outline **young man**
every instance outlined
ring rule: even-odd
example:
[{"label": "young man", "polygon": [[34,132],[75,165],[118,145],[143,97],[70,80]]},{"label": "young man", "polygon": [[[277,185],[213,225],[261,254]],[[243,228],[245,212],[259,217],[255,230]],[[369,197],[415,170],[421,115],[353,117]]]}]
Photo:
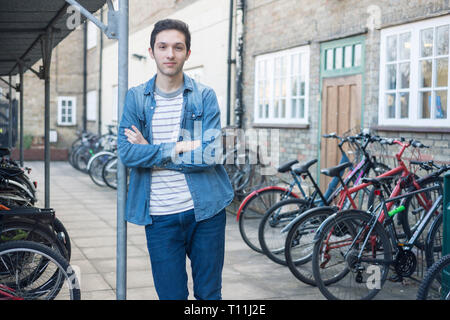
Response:
[{"label": "young man", "polygon": [[183,65],[190,55],[190,34],[187,25],[183,21],[166,19],[156,23],[151,35],[149,52],[157,67],[157,74],[146,83],[130,89],[127,94],[122,118],[119,125],[118,151],[121,161],[131,169],[126,208],[126,221],[145,226],[155,288],[160,299],[188,299],[186,256],[190,257],[194,287],[194,298],[199,299],[221,299],[221,279],[224,257],[225,223],[225,209],[234,197],[233,189],[226,173],[217,156],[221,151],[221,136],[220,113],[216,95],[212,89],[198,83],[183,73]]}]

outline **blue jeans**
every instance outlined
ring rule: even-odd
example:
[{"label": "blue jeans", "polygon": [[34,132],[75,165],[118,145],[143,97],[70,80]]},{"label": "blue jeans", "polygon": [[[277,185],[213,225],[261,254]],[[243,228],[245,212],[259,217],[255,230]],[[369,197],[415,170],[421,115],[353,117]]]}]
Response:
[{"label": "blue jeans", "polygon": [[145,226],[148,249],[150,256],[153,277],[156,290],[160,300],[187,300],[189,294],[187,283],[188,279],[186,271],[186,255],[191,260],[192,275],[194,287],[194,297],[199,300],[221,300],[222,272],[224,260],[226,214],[224,209],[217,214],[208,219],[196,222],[193,209],[181,213],[166,215],[152,215],[152,224]]}]

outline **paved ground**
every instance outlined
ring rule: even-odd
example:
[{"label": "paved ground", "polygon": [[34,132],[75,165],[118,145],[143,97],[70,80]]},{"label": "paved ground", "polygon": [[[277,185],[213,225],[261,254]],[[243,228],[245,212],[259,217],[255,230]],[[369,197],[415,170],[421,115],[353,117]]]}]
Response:
[{"label": "paved ground", "polygon": [[[116,277],[116,191],[95,185],[88,176],[79,172],[64,162],[52,162],[50,172],[50,206],[55,209],[57,215],[67,228],[72,241],[72,265],[79,267],[81,275],[82,299],[115,299]],[[324,299],[317,289],[299,282],[290,272],[288,268],[275,264],[264,256],[249,249],[241,239],[235,217],[229,212],[227,216],[225,264],[223,274],[223,298],[243,300],[252,299],[274,299],[278,300],[297,299]],[[127,261],[127,299],[157,299],[153,283],[143,227],[128,224]],[[417,288],[413,283],[408,285],[396,284],[390,285],[378,295],[376,299],[414,299]],[[28,162],[24,164],[32,169],[31,177],[38,182],[39,200],[37,206],[44,207],[44,162]],[[191,288],[190,298],[193,299]],[[192,289],[192,280],[189,285]]]}]

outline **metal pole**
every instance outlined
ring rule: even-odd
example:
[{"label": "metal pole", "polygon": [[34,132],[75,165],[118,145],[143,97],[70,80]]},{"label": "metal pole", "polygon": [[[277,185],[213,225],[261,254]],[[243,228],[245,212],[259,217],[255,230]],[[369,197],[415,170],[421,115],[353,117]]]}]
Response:
[{"label": "metal pole", "polygon": [[226,125],[229,126],[231,122],[231,70],[231,66],[233,62],[232,59],[232,43],[233,19],[233,15],[234,11],[233,4],[234,0],[230,0],[229,26],[228,35],[228,48],[227,71],[227,98],[226,121]]},{"label": "metal pole", "polygon": [[[116,296],[117,300],[126,300],[126,279],[127,235],[127,227],[125,219],[125,210],[127,183],[125,167],[118,158],[117,169],[118,178],[117,195],[117,255],[116,278]],[[119,30],[118,49],[118,118],[120,122],[122,115],[125,98],[128,88],[128,36],[129,32],[128,27],[128,0],[119,0],[119,21],[118,26]]]},{"label": "metal pole", "polygon": [[[99,78],[98,87],[98,135],[101,136],[102,132],[102,75],[103,47],[103,32],[100,32],[99,63]],[[103,23],[103,8],[101,8],[100,13],[101,22]]]},{"label": "metal pole", "polygon": [[13,102],[12,91],[12,77],[10,73],[9,76],[9,84],[10,82],[9,89],[9,101],[8,120],[8,148],[12,151],[12,107]]},{"label": "metal pole", "polygon": [[82,122],[83,132],[87,132],[87,30],[88,22],[87,20],[84,24],[83,29],[83,111]]},{"label": "metal pole", "polygon": [[45,129],[44,140],[44,157],[45,191],[45,208],[50,208],[50,154],[49,133],[50,127],[50,71],[52,48],[52,41],[53,31],[50,27],[46,32],[46,33],[41,39],[43,65],[44,69],[45,95],[45,106],[44,115],[45,119],[44,124]]},{"label": "metal pole", "polygon": [[[442,252],[442,256],[450,254],[450,172],[444,176],[444,185],[443,216],[443,235]],[[442,293],[441,297],[444,298],[450,291],[450,272],[449,267],[443,271],[442,276]]]},{"label": "metal pole", "polygon": [[23,164],[24,160],[23,135],[23,97],[24,93],[23,92],[24,88],[23,65],[22,63],[19,63],[19,67],[20,87],[20,94],[19,98],[20,102],[19,121],[20,130],[19,135],[20,150],[19,162],[21,167],[23,167],[24,163]]}]

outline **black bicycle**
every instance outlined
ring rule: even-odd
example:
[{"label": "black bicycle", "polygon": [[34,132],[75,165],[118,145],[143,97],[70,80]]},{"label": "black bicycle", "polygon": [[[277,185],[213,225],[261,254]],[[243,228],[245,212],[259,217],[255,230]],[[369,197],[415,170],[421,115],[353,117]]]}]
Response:
[{"label": "black bicycle", "polygon": [[[412,191],[398,196],[385,199],[383,186],[390,185],[393,176],[373,178],[364,178],[364,183],[371,183],[375,187],[381,203],[369,211],[353,210],[343,210],[332,215],[325,220],[316,232],[312,260],[312,269],[315,281],[319,289],[327,299],[371,299],[380,291],[388,276],[389,268],[393,267],[398,278],[409,277],[413,274],[417,266],[417,259],[413,249],[430,221],[442,214],[442,186],[438,183],[416,191]],[[425,214],[423,214],[419,224],[410,238],[406,239],[400,239],[393,223],[396,214],[406,213],[405,202],[419,194],[425,194],[437,190],[436,197]],[[434,251],[439,249],[432,246],[426,246],[426,256],[433,256]],[[389,211],[386,205],[389,201],[399,205]],[[450,166],[443,166],[440,170],[441,174],[450,169]],[[433,227],[440,228],[436,223]],[[430,230],[429,235],[434,231]]]},{"label": "black bicycle", "polygon": [[[373,174],[378,175],[389,170],[387,166],[376,161],[366,150],[369,144],[380,141],[379,137],[366,134],[361,134],[342,138],[332,135],[328,136],[341,139],[339,146],[344,158],[345,154],[342,145],[346,142],[350,143],[363,157],[359,163],[355,164],[347,162],[335,167],[322,170],[324,174],[333,172],[333,174],[328,174],[332,179],[324,195],[310,173],[308,168],[317,161],[312,161],[297,169],[298,174],[309,178],[314,189],[311,195],[302,199],[289,199],[278,202],[267,211],[261,221],[259,228],[259,242],[264,253],[273,261],[282,265],[289,265],[289,259],[293,266],[303,262],[310,258],[311,252],[307,253],[308,249],[302,248],[304,242],[308,238],[298,231],[299,227],[298,221],[302,219],[302,227],[306,222],[309,234],[311,226],[315,225],[314,231],[325,218],[322,213],[331,214],[337,210],[332,204],[344,187],[359,184],[361,178]],[[362,190],[358,196],[355,192],[352,196],[354,201],[358,203],[358,209],[368,204],[370,193],[366,190]],[[305,222],[302,214],[315,207],[319,207],[324,209],[319,215],[308,216],[308,221]],[[291,237],[288,256],[286,256],[286,240],[293,227],[295,235]],[[350,166],[354,166],[344,181],[341,177],[345,169]],[[351,203],[347,198],[340,209],[349,207]],[[295,247],[299,252],[293,253]],[[334,207],[330,211],[325,208]]]}]

